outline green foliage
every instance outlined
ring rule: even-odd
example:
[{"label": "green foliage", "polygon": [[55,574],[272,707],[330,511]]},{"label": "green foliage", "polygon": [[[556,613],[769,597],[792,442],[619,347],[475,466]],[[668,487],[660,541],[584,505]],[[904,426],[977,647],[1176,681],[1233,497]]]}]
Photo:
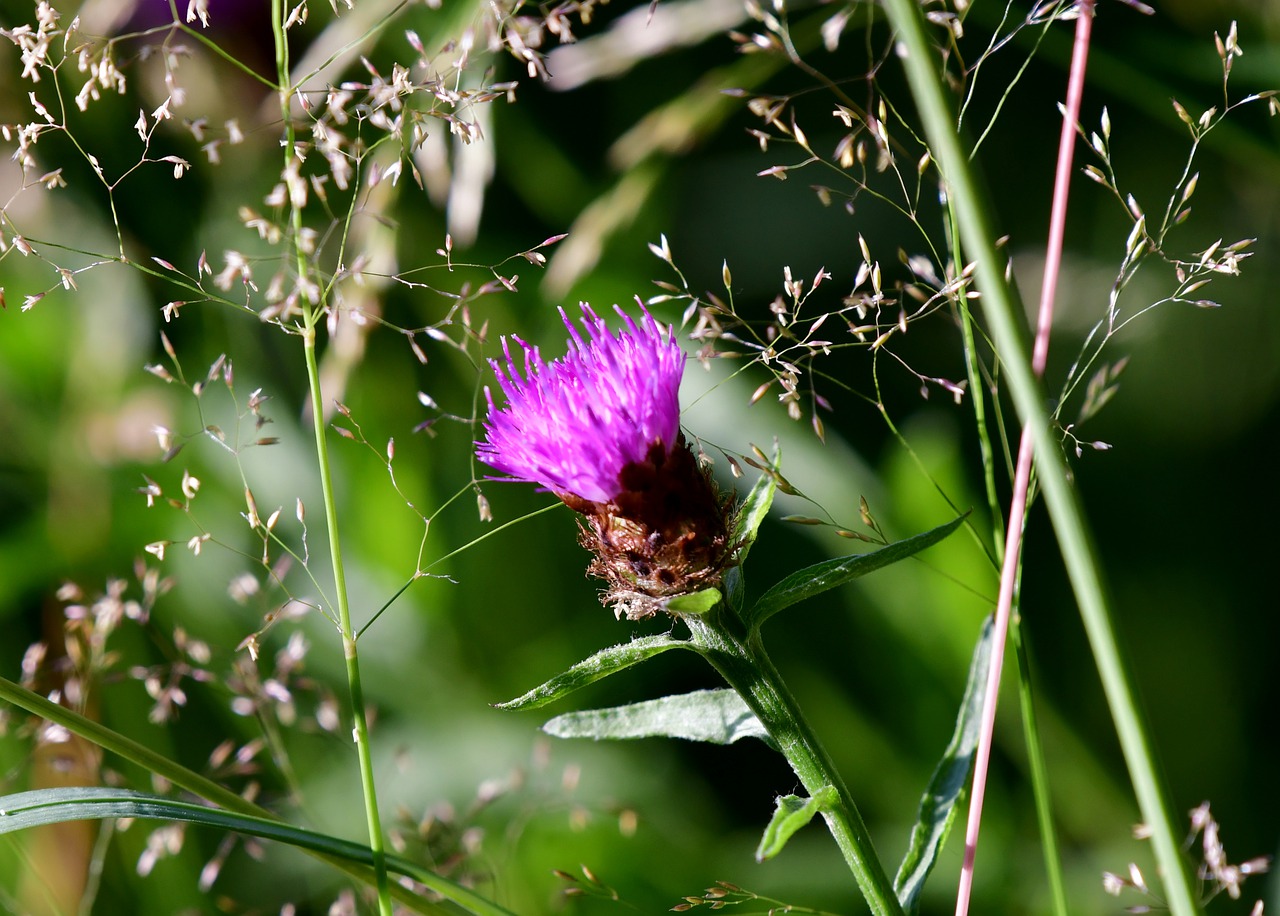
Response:
[{"label": "green foliage", "polygon": [[589,684],[619,672],[672,648],[691,648],[687,641],[664,635],[638,638],[628,643],[610,647],[599,651],[539,686],[512,700],[497,704],[496,708],[514,710],[538,708],[560,699]]},{"label": "green foliage", "polygon": [[[0,797],[0,834],[78,820],[131,819],[181,821],[236,833],[268,839],[334,858],[366,866],[373,866],[374,856],[370,848],[275,820],[128,790],[99,788],[65,788],[36,790]],[[415,912],[432,913],[466,912],[479,916],[511,916],[509,911],[413,862],[390,856],[387,867],[394,873],[412,879],[457,907],[445,907],[409,898],[409,905]]]},{"label": "green foliage", "polygon": [[933,529],[884,547],[874,552],[824,561],[790,574],[763,594],[745,615],[748,624],[755,630],[775,614],[792,605],[820,594],[854,579],[912,556],[918,552],[937,543],[958,528],[965,521],[963,516]]},{"label": "green foliage", "polygon": [[745,592],[745,561],[758,535],[759,530],[771,507],[777,488],[781,450],[775,453],[771,473],[762,474],[738,507],[731,536],[736,548],[734,555],[734,565],[726,572],[725,591],[730,605],[735,608],[742,608]]}]

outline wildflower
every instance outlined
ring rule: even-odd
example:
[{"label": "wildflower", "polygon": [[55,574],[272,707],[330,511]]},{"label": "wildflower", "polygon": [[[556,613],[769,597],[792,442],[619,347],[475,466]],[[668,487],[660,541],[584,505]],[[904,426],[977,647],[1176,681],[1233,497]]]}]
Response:
[{"label": "wildflower", "polygon": [[680,434],[678,391],[685,358],[675,340],[646,311],[640,326],[618,308],[627,328],[615,335],[588,305],[582,304],[585,340],[561,309],[572,339],[566,356],[547,364],[537,348],[513,337],[523,352],[523,372],[504,337],[504,360],[491,361],[508,404],[499,409],[486,388],[489,407],[484,440],[476,445],[480,460],[515,479],[540,484],[585,517],[581,543],[597,554],[588,571],[609,583],[605,601],[634,620],[665,608],[664,599],[717,584],[728,555],[728,507]]}]

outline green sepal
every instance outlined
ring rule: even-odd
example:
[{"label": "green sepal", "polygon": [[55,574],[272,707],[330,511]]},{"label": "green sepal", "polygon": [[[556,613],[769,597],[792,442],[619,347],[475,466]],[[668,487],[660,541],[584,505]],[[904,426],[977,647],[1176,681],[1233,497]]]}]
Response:
[{"label": "green sepal", "polygon": [[755,855],[758,862],[763,862],[776,856],[795,833],[810,822],[814,816],[838,803],[838,794],[835,788],[829,785],[821,788],[810,799],[791,795],[778,797],[775,811],[763,834]]},{"label": "green sepal", "polygon": [[[239,813],[203,804],[127,790],[97,787],[66,787],[28,791],[0,797],[0,834],[69,821],[130,818],[188,822],[280,842],[314,852],[368,866],[374,863],[374,854],[369,847],[272,819]],[[387,854],[385,858],[388,872],[409,877],[474,916],[513,916],[510,911],[412,861]],[[458,911],[423,900],[422,912],[454,913]]]},{"label": "green sepal", "polygon": [[747,555],[757,536],[759,528],[770,510],[777,488],[777,473],[780,468],[781,455],[780,448],[776,446],[771,468],[775,473],[763,473],[736,511],[731,539],[735,547],[733,563],[724,576],[725,592],[730,607],[736,610],[742,609],[745,591],[744,566]]},{"label": "green sepal", "polygon": [[770,737],[762,724],[737,693],[730,689],[703,690],[615,707],[571,712],[553,718],[543,726],[543,731],[555,737],[568,738],[590,738],[596,740],[628,740],[652,737],[667,737],[725,745],[749,737],[758,738],[772,745]]},{"label": "green sepal", "polygon": [[770,617],[789,606],[822,593],[854,579],[909,557],[939,542],[959,527],[968,513],[934,529],[894,543],[873,552],[828,560],[810,566],[789,575],[768,590],[755,604],[745,616],[747,625],[757,629]]},{"label": "green sepal", "polygon": [[666,601],[666,609],[672,613],[701,615],[707,613],[723,600],[723,596],[720,590],[714,587],[710,587],[694,592],[677,596]]},{"label": "green sepal", "polygon": [[985,620],[976,644],[964,693],[952,738],[933,774],[920,803],[917,822],[913,828],[908,848],[894,881],[895,891],[905,911],[915,912],[923,886],[941,851],[959,809],[957,803],[967,784],[979,737],[986,683],[990,667],[994,632],[993,617]]},{"label": "green sepal", "polygon": [[665,635],[636,638],[630,642],[601,650],[525,694],[510,701],[494,704],[495,708],[513,710],[532,709],[546,705],[571,693],[582,687],[611,675],[672,648],[697,649],[686,641]]}]

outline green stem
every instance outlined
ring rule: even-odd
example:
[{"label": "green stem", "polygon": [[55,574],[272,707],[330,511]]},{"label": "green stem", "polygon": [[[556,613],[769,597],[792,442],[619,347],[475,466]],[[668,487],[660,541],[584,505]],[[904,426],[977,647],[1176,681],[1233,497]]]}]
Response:
[{"label": "green stem", "polygon": [[[380,916],[392,916],[393,911],[379,810],[355,633],[352,623],[340,542],[336,500],[325,434],[325,409],[316,354],[316,330],[324,311],[321,303],[309,302],[302,297],[302,331],[316,449],[334,581],[336,603],[353,720],[353,728],[377,892]],[[290,83],[288,41],[285,33],[283,0],[272,0],[272,16],[276,70],[285,138],[284,151],[286,171],[296,155],[295,134],[291,109],[294,88]],[[308,261],[302,245],[302,214],[300,205],[291,202],[290,213],[297,276],[299,284],[309,273]]]},{"label": "green stem", "polygon": [[1151,832],[1153,849],[1161,871],[1168,905],[1175,916],[1186,916],[1199,911],[1150,748],[1143,717],[1136,700],[1129,671],[1116,640],[1106,590],[1092,538],[1060,448],[1051,433],[1040,384],[1032,372],[1021,321],[1004,276],[1006,264],[994,247],[995,234],[954,125],[917,0],[885,0],[884,8],[906,51],[903,67],[922,118],[931,151],[946,182],[949,199],[956,209],[963,247],[975,264],[984,310],[1017,411],[1032,437],[1041,487],[1090,643],[1144,822]]},{"label": "green stem", "polygon": [[1055,916],[1067,916],[1069,911],[1049,788],[1047,771],[1039,729],[1032,688],[1030,655],[1023,638],[1020,613],[1015,609],[1010,621],[1010,636],[1019,672],[1019,699],[1037,817]]},{"label": "green stem", "polygon": [[891,882],[875,853],[869,833],[840,776],[768,656],[756,632],[749,636],[739,635],[744,625],[722,604],[704,616],[685,616],[694,644],[754,712],[778,746],[811,797],[828,785],[837,791],[838,803],[822,813],[872,912],[878,916],[904,916]]},{"label": "green stem", "polygon": [[[1067,916],[1068,910],[1062,864],[1053,815],[1048,775],[1040,735],[1032,685],[1030,656],[1022,634],[1020,609],[1020,590],[1015,588],[1009,633],[1017,662],[1020,707],[1038,824],[1055,916]],[[986,415],[986,388],[983,381],[966,287],[962,283],[956,292],[966,359],[966,365],[984,469],[984,478],[989,508],[992,512],[993,544],[997,567],[1003,563],[1004,543],[1004,526],[998,491],[996,487],[994,454]],[[949,232],[954,264],[963,264],[954,201],[948,205]],[[1018,572],[1020,577],[1022,567],[1020,558]]]},{"label": "green stem", "polygon": [[322,392],[316,355],[314,322],[309,320],[303,330],[303,336],[317,454],[335,587],[335,595],[354,725],[354,733],[370,842],[373,858],[380,913],[384,916],[392,916],[392,910],[368,729],[356,641],[352,624],[339,536],[336,500],[326,441]]}]

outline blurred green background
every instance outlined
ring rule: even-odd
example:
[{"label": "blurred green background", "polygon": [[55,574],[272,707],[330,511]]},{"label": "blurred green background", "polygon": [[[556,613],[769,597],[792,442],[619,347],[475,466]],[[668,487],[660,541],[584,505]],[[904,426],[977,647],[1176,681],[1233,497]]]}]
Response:
[{"label": "blurred green background", "polygon": [[[612,746],[550,741],[537,732],[546,715],[491,710],[600,648],[669,624],[619,622],[599,606],[571,513],[560,507],[453,554],[487,531],[552,502],[528,487],[483,483],[495,521],[477,517],[470,418],[491,375],[468,349],[430,342],[423,366],[398,333],[376,324],[358,333],[347,323],[347,350],[325,352],[326,379],[372,446],[331,436],[356,617],[368,620],[424,564],[449,555],[386,610],[360,641],[385,813],[429,837],[431,858],[517,912],[662,912],[717,880],[842,914],[862,911],[833,843],[817,826],[800,833],[776,861],[756,866],[751,855],[776,796],[799,789],[781,759],[760,745],[709,747],[651,740]],[[241,642],[286,600],[266,579],[244,519],[244,485],[297,544],[296,500],[306,504],[312,567],[329,588],[300,341],[227,305],[192,304],[166,324],[161,306],[186,295],[143,271],[106,263],[22,312],[23,297],[58,281],[48,266],[9,247],[0,267],[0,569],[0,672],[15,680],[32,642],[62,646],[59,586],[75,581],[91,599],[113,578],[135,582],[140,557],[174,581],[145,628],[125,623],[111,638],[120,659],[89,695],[94,717],[200,770],[224,738],[243,744],[263,734],[259,720],[234,710],[226,672],[253,680]],[[754,94],[797,93],[814,148],[829,151],[838,135],[828,94],[794,66],[737,54],[726,28],[751,28],[736,2],[664,2],[646,33],[646,5],[609,4],[548,60],[551,81],[522,80],[516,100],[486,107],[483,142],[437,148],[452,161],[452,205],[403,176],[355,241],[379,259],[370,272],[402,272],[442,292],[371,280],[365,305],[399,328],[438,323],[458,290],[493,278],[482,268],[439,269],[446,231],[458,264],[493,265],[564,231],[545,269],[517,259],[518,291],[484,296],[469,307],[494,356],[497,335],[515,333],[557,356],[566,337],[555,306],[627,304],[675,277],[645,246],[664,234],[693,291],[720,291],[724,261],[741,314],[762,321],[788,267],[799,277],[833,274],[814,307],[834,308],[853,283],[862,234],[895,280],[897,247],[916,254],[920,236],[894,211],[864,198],[853,214],[819,204],[806,171],[783,183],[756,173],[802,157],[792,147],[760,152],[744,102],[718,90],[754,79]],[[1256,256],[1208,290],[1221,310],[1162,305],[1112,342],[1108,357],[1130,356],[1117,396],[1079,435],[1113,444],[1074,463],[1176,812],[1210,800],[1233,861],[1277,848],[1277,604],[1274,581],[1280,322],[1275,306],[1280,151],[1264,102],[1247,107],[1203,144],[1193,216],[1172,238],[1181,253],[1254,236]],[[996,587],[975,543],[958,535],[928,554],[789,612],[767,629],[772,651],[843,771],[891,870],[901,855],[922,788],[948,739],[976,630]],[[765,373],[688,368],[685,426],[716,457],[782,441],[785,475],[844,525],[857,528],[859,495],[894,538],[950,518],[934,480],[960,508],[986,506],[970,410],[887,359],[878,364],[883,403],[921,461],[917,465],[875,411],[868,353],[852,348],[826,358],[826,443],[769,398],[747,405]],[[1189,141],[1169,99],[1196,113],[1221,101],[1221,69],[1212,38],[1240,20],[1232,98],[1280,86],[1280,5],[1179,0],[1146,17],[1117,1],[1100,4],[1082,122],[1093,126],[1107,105],[1120,186],[1159,211],[1184,163]],[[1098,680],[1046,520],[1032,512],[1022,599],[1073,913],[1111,913],[1140,900],[1105,897],[1100,873],[1150,861],[1129,830],[1137,816]],[[152,155],[182,155],[196,166],[178,182],[159,164],[124,179],[116,196],[125,250],[138,265],[159,257],[192,272],[200,254],[255,247],[236,208],[257,208],[279,176],[278,108],[259,85],[185,39],[183,117],[239,118],[249,137],[213,167],[177,120],[156,131]],[[1029,31],[984,63],[967,130],[1004,106],[978,157],[1026,300],[1036,300],[1071,26],[1052,27],[1019,82]],[[234,846],[210,891],[197,882],[224,838],[196,829],[145,878],[135,868],[154,825],[137,823],[102,840],[94,913],[326,911],[341,882],[288,850]],[[364,826],[348,722],[328,731],[313,725],[318,702],[344,693],[340,642],[316,612],[271,627],[256,668],[265,681],[293,632],[311,645],[293,685],[299,717],[249,775],[265,803],[321,828],[359,839]],[[1005,692],[977,870],[976,913],[1040,913],[1049,907],[1014,692]],[[1113,198],[1079,178],[1071,201],[1063,297],[1048,377],[1059,382],[1104,304],[1130,229]],[[36,149],[41,171],[65,165],[68,188],[19,194],[16,165],[0,165],[5,232],[108,255],[117,245],[105,194],[63,138],[49,134]],[[128,91],[75,116],[75,135],[116,175],[139,157],[132,121],[164,100],[158,55],[133,63]],[[0,908],[21,912],[42,900],[40,869],[83,862],[71,849],[93,833],[0,838]],[[832,530],[767,521],[752,559],[748,588],[758,591],[799,566],[849,551]],[[716,684],[696,659],[663,657],[580,693],[575,706],[605,706]],[[157,725],[138,670],[174,662],[174,629],[211,646],[213,682],[182,681],[188,701],[173,721]],[[366,56],[378,68],[407,56],[406,27],[434,49],[477,13],[447,0],[443,10],[403,9]],[[261,5],[213,2],[213,39],[261,72],[270,72],[270,37]],[[913,327],[897,351],[916,372],[959,380],[964,374],[957,330],[943,317]],[[43,762],[17,715],[0,741],[0,772],[6,792],[83,772],[59,757]],[[853,26],[837,52],[806,57],[863,101],[868,45],[882,49],[884,25]],[[223,353],[234,362],[235,402],[219,382],[198,399],[142,370],[167,360],[158,332],[168,335],[190,382]],[[85,33],[122,33],[169,19],[147,2],[86,4]],[[153,427],[191,434],[212,423],[234,438],[279,437],[238,457],[200,435],[164,464]],[[32,119],[16,49],[0,45],[0,123]],[[926,893],[925,913],[951,912],[963,845],[956,832]],[[314,3],[294,57],[359,30]],[[1004,4],[975,0],[960,48],[970,62],[986,47]],[[185,469],[203,482],[190,517],[140,496],[144,475],[177,496]],[[561,897],[584,864],[619,900]],[[1134,309],[1171,291],[1154,271],[1125,293]],[[1245,912],[1270,886],[1255,878],[1241,902],[1215,901],[1211,912]],[[886,95],[910,115],[892,57],[879,75]],[[2,0],[3,27],[34,21],[32,5]],[[255,388],[268,395],[261,434],[244,407]],[[496,54],[494,79],[523,79],[521,64]],[[237,601],[228,588],[249,571],[262,591]],[[296,566],[285,581],[300,600],[318,600]],[[814,513],[804,501],[780,498],[774,515]],[[354,15],[375,20],[393,5],[360,2]],[[382,458],[387,438],[396,439],[394,488]],[[794,11],[798,31],[835,9]],[[215,538],[195,557],[184,544],[203,529]],[[143,545],[174,540],[162,564]],[[333,80],[368,77],[357,59]],[[123,767],[124,779],[147,790],[149,778]],[[91,258],[43,252],[76,268]],[[147,42],[122,42],[122,61]]]}]

